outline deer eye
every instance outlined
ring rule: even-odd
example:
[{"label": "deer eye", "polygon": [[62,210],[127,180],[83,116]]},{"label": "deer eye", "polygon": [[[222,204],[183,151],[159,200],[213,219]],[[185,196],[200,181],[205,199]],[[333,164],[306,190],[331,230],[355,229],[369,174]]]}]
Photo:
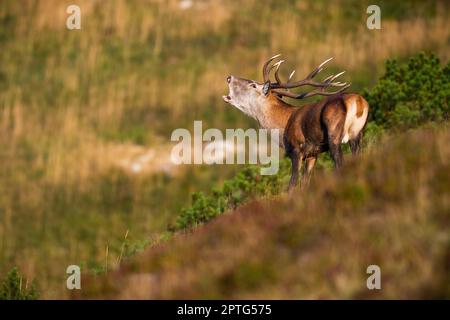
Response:
[{"label": "deer eye", "polygon": [[251,87],[256,89],[256,84],[253,83],[250,85]]}]

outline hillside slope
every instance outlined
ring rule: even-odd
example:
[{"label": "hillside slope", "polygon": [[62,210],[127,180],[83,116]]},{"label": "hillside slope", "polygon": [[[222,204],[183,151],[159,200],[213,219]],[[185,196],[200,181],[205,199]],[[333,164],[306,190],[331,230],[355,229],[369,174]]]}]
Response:
[{"label": "hillside slope", "polygon": [[[307,192],[298,191],[293,196],[281,195],[275,199],[254,201],[245,205],[185,234],[181,234],[125,262],[121,269],[104,276],[92,277],[83,282],[82,298],[133,298],[144,299],[167,298],[440,298],[450,298],[450,145],[450,131],[448,125],[438,128],[426,128],[388,137],[368,148],[360,158],[347,160],[341,172],[316,172]],[[382,290],[369,291],[366,286],[366,268],[373,264],[380,266]]]}]

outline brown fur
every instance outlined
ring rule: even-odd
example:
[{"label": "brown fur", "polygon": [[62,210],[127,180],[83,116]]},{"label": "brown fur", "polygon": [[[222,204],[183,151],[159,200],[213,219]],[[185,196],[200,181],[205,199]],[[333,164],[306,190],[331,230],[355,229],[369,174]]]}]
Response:
[{"label": "brown fur", "polygon": [[[291,181],[289,187],[291,189],[296,185],[298,177],[298,172],[301,166],[301,162],[307,160],[307,167],[305,181],[309,181],[309,176],[316,161],[317,156],[321,153],[329,150],[334,161],[336,167],[342,166],[342,151],[340,146],[344,133],[344,126],[347,113],[356,98],[356,116],[361,118],[368,103],[360,95],[345,93],[328,97],[316,103],[308,104],[296,109],[289,118],[284,133],[284,145],[287,156],[291,158],[292,164],[292,172]],[[362,129],[355,140],[349,141],[353,153],[357,152],[359,148],[359,142],[362,136]]]},{"label": "brown fur", "polygon": [[268,98],[268,102],[269,108],[267,108],[266,117],[273,122],[273,127],[280,128],[285,128],[289,118],[294,111],[297,110],[293,106],[288,104],[282,100],[277,98],[272,93]]}]

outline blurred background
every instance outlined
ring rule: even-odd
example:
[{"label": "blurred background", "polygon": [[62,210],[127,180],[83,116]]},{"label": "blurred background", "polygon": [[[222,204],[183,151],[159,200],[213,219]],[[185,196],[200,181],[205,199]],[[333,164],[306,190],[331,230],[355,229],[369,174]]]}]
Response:
[{"label": "blurred background", "polygon": [[[327,72],[347,70],[343,80],[352,82],[352,92],[370,88],[382,74],[386,58],[403,59],[419,51],[432,51],[444,62],[450,59],[450,7],[447,1],[376,1],[381,8],[381,30],[367,30],[367,8],[373,1],[348,0],[326,1],[287,0],[283,1],[167,0],[129,1],[61,0],[22,1],[2,0],[0,6],[0,276],[17,266],[29,279],[37,279],[43,298],[62,297],[65,291],[66,267],[72,263],[99,272],[118,265],[122,257],[133,254],[161,238],[182,207],[189,204],[191,192],[209,190],[239,170],[239,166],[171,166],[167,158],[171,148],[170,135],[175,128],[192,128],[194,119],[202,120],[204,129],[214,127],[221,129],[256,127],[256,123],[222,101],[221,96],[227,93],[226,75],[231,74],[261,81],[261,66],[267,58],[280,52],[286,60],[285,72],[295,69],[299,78],[325,59],[335,57]],[[81,30],[68,30],[66,8],[73,3],[81,8]]]}]

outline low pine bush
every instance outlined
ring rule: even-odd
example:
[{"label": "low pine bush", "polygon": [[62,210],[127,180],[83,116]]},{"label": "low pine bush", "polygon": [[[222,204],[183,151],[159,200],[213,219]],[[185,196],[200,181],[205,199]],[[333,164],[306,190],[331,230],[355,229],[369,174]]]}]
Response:
[{"label": "low pine bush", "polygon": [[236,207],[243,202],[257,196],[261,196],[278,194],[287,183],[282,180],[287,176],[290,166],[287,159],[283,159],[280,163],[279,173],[275,175],[260,175],[260,168],[257,166],[248,166],[238,173],[235,177],[224,182],[222,186],[213,190],[210,196],[200,192],[193,193],[192,198],[192,205],[187,208],[183,208],[175,223],[174,230],[185,229],[208,221],[227,210],[232,209]]},{"label": "low pine bush", "polygon": [[372,89],[366,89],[363,93],[370,106],[370,120],[387,129],[403,129],[416,127],[430,121],[437,122],[449,119],[450,115],[450,63],[441,68],[439,60],[434,54],[421,53],[412,57],[405,63],[400,63],[395,60],[388,60],[386,64],[386,72]]},{"label": "low pine bush", "polygon": [[17,268],[13,268],[7,275],[3,280],[0,289],[0,300],[36,300],[39,296],[38,292],[34,283],[32,283],[30,287],[27,287],[22,276],[20,274]]}]

